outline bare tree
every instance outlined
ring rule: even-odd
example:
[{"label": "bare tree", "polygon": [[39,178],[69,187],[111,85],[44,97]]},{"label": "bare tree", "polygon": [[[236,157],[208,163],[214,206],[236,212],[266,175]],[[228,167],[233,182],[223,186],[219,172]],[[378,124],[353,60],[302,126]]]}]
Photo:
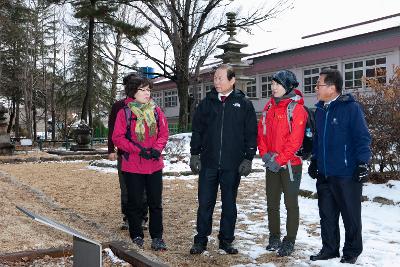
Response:
[{"label": "bare tree", "polygon": [[[131,4],[137,11],[150,22],[153,27],[155,36],[158,41],[158,46],[162,47],[164,52],[164,57],[160,57],[151,49],[153,44],[149,43],[149,35],[146,35],[146,39],[132,37],[130,39],[140,53],[155,63],[163,71],[158,75],[168,78],[177,84],[178,94],[180,104],[179,117],[179,126],[180,130],[186,129],[188,124],[188,94],[187,90],[191,80],[192,72],[204,62],[205,58],[210,55],[218,42],[213,42],[207,43],[206,37],[226,29],[226,24],[225,20],[221,18],[225,9],[231,2],[227,0],[211,0],[207,1],[201,0],[161,0],[156,2],[150,2],[139,4]],[[248,30],[253,26],[265,21],[276,16],[289,7],[293,0],[279,0],[269,9],[260,8],[243,15],[239,14],[237,18],[237,27],[240,29]],[[209,45],[208,53],[196,58],[193,54],[197,47],[205,44]],[[190,62],[196,62],[193,66]],[[214,40],[219,40],[217,36]]]}]

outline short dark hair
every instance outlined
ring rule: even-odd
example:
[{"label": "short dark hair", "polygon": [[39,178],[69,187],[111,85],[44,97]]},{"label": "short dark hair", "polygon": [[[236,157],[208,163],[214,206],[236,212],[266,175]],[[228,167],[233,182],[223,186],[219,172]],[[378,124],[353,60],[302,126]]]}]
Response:
[{"label": "short dark hair", "polygon": [[125,87],[125,93],[128,97],[133,98],[134,98],[134,96],[137,92],[139,88],[147,86],[151,89],[153,88],[153,84],[151,80],[145,77],[140,76],[136,73],[130,73],[123,78],[123,84]]},{"label": "short dark hair", "polygon": [[225,69],[227,72],[227,77],[229,81],[231,80],[233,80],[231,79],[235,77],[235,72],[232,66],[228,64],[222,64],[218,66],[217,69]]},{"label": "short dark hair", "polygon": [[325,79],[324,80],[325,84],[330,85],[334,85],[337,93],[341,93],[342,92],[343,84],[343,77],[341,73],[336,69],[326,68],[328,69],[323,69],[320,73],[320,75],[325,75]]}]

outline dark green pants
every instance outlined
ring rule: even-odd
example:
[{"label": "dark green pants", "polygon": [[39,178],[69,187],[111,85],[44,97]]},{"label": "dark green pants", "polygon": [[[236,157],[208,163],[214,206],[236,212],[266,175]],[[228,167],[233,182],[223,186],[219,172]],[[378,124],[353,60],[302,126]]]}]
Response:
[{"label": "dark green pants", "polygon": [[291,241],[295,242],[299,224],[299,214],[298,197],[301,178],[302,170],[301,164],[296,166],[292,166],[293,177],[293,181],[291,181],[288,169],[281,168],[277,173],[272,172],[267,169],[266,172],[266,192],[267,200],[268,224],[270,235],[280,236],[280,205],[281,193],[284,192],[284,202],[286,207],[287,213],[286,230],[287,234],[286,238]]}]

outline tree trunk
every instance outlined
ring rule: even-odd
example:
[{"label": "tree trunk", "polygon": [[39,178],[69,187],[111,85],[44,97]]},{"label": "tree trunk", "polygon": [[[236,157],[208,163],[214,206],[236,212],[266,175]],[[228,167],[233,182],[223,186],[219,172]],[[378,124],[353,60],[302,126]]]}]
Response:
[{"label": "tree trunk", "polygon": [[[50,95],[51,115],[52,119],[51,123],[52,127],[52,136],[51,138],[54,142],[56,138],[55,133],[56,135],[56,124],[55,105],[55,95],[54,97],[55,92],[55,88],[56,70],[56,66],[57,52],[55,31],[54,29],[53,36],[53,44],[54,48],[53,51],[53,65],[52,82]],[[55,26],[55,17],[54,19],[54,28]]]},{"label": "tree trunk", "polygon": [[112,77],[111,92],[111,97],[109,105],[110,110],[113,104],[116,98],[117,89],[118,71],[118,64],[121,53],[121,47],[120,47],[122,40],[122,35],[121,31],[117,30],[116,42],[116,46],[114,62],[113,69]]},{"label": "tree trunk", "polygon": [[7,129],[7,133],[11,133],[12,128],[14,119],[15,118],[16,108],[16,102],[15,98],[12,98],[12,102],[11,106],[12,104],[11,113],[9,119],[9,123]]},{"label": "tree trunk", "polygon": [[[94,28],[95,24],[94,17],[90,17],[89,22],[89,35],[88,39],[87,62],[87,71],[86,88],[86,92],[83,103],[82,108],[81,116],[81,120],[88,122],[88,118],[89,110],[91,99],[93,84],[92,79],[93,81],[93,57],[94,35]],[[90,0],[91,4],[94,10],[95,3],[95,0]],[[89,126],[92,127],[92,126],[89,122]]]},{"label": "tree trunk", "polygon": [[20,107],[19,100],[17,100],[16,103],[16,107],[15,124],[15,138],[16,136],[17,140],[19,140],[20,134],[19,130],[20,126],[20,119],[19,121],[20,115]]}]

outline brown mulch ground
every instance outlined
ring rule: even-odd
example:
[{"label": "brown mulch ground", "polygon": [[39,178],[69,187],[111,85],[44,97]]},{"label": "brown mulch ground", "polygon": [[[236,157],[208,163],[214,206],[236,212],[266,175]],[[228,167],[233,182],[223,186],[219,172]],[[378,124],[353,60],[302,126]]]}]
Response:
[{"label": "brown mulch ground", "polygon": [[[72,238],[67,235],[32,220],[17,210],[16,205],[24,207],[33,212],[47,217],[76,229],[92,239],[102,242],[108,242],[114,240],[119,240],[130,242],[128,232],[119,229],[121,221],[118,178],[116,174],[97,172],[86,168],[89,163],[85,162],[56,162],[5,164],[0,164],[0,211],[2,215],[0,221],[0,228],[2,232],[0,239],[0,254],[35,249],[43,249],[68,245],[72,245]],[[218,242],[210,242],[208,249],[209,253],[205,255],[193,256],[188,253],[195,230],[195,224],[197,204],[197,180],[165,180],[163,200],[164,206],[164,238],[168,246],[169,250],[165,252],[155,253],[150,250],[150,242],[148,233],[145,234],[145,248],[143,253],[158,258],[165,263],[172,266],[227,266],[252,263],[252,260],[241,254],[232,256],[218,254]],[[248,183],[242,182],[238,198],[238,203],[257,192],[260,196],[264,194],[264,186],[262,182]],[[269,253],[258,258],[258,262],[273,262],[277,265],[285,265],[285,259],[277,258]],[[70,266],[71,260],[58,259],[61,263],[41,263],[37,265],[18,265],[21,266]],[[214,223],[218,224],[219,212],[215,213]],[[262,235],[256,243],[263,243],[266,237]],[[211,235],[216,239],[216,231]]]}]

